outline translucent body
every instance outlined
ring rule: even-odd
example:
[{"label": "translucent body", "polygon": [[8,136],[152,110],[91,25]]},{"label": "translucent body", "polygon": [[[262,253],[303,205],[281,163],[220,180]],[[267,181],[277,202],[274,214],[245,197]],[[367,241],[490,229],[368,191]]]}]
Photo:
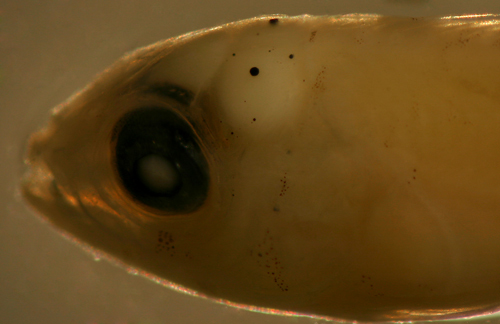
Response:
[{"label": "translucent body", "polygon": [[[495,309],[500,303],[500,198],[500,63],[500,33],[496,15],[425,19],[380,17],[375,15],[350,15],[338,17],[266,17],[251,19],[171,39],[137,51],[121,59],[84,90],[57,109],[48,127],[31,137],[27,162],[29,166],[23,185],[25,197],[56,226],[131,265],[211,296],[246,304],[352,320],[408,320],[444,318],[477,314]],[[204,202],[185,213],[159,209],[140,203],[124,186],[114,160],[117,125],[126,113],[152,105],[175,113],[190,126],[207,162],[210,182]],[[156,91],[167,83],[175,96]]]}]

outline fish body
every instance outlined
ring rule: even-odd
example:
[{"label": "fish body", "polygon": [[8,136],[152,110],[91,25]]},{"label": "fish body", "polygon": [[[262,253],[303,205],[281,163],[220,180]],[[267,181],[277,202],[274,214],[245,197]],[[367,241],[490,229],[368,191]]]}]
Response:
[{"label": "fish body", "polygon": [[30,137],[23,193],[27,200],[56,227],[129,265],[201,293],[238,303],[338,319],[365,321],[442,319],[481,314],[495,310],[500,304],[500,80],[500,21],[497,14],[434,18],[404,18],[357,14],[340,16],[270,16],[254,18],[169,39],[130,53],[114,64],[86,88],[55,109],[49,125]]}]

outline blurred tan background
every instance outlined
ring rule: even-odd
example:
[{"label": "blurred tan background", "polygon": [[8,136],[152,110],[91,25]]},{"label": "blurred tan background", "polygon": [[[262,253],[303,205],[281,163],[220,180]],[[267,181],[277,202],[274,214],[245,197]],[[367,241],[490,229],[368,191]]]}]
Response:
[{"label": "blurred tan background", "polygon": [[[103,261],[98,262],[45,225],[26,208],[17,192],[17,184],[23,168],[22,161],[25,141],[30,133],[47,120],[50,109],[87,84],[96,75],[126,52],[162,39],[202,28],[260,15],[278,13],[293,15],[305,14],[332,15],[357,12],[391,15],[422,16],[473,13],[500,13],[500,0],[289,0],[285,1],[261,0],[131,0],[127,1],[99,0],[72,1],[68,0],[0,0],[0,166],[0,323],[96,324],[100,323],[155,324],[159,323],[180,324],[195,323],[242,324],[251,323],[274,324],[310,324],[323,322],[315,319],[282,317],[247,312],[177,293],[139,276],[134,276]],[[500,315],[492,318],[475,319],[477,323],[500,323]]]}]

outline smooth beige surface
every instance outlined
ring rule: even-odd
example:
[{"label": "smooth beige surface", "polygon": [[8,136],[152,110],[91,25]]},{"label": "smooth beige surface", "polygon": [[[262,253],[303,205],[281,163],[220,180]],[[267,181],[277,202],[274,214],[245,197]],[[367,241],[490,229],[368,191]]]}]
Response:
[{"label": "smooth beige surface", "polygon": [[[415,13],[423,15],[433,12],[438,14],[495,11],[495,6],[488,7],[477,2],[471,7],[455,2],[447,8],[446,3],[420,2],[402,2],[372,3],[368,6],[361,3],[352,3],[348,6],[331,2],[308,3],[293,9],[283,9],[291,4],[255,4],[254,8],[235,7],[211,12],[200,8],[183,18],[184,23],[197,22],[183,29],[173,30],[168,36],[160,26],[170,26],[181,9],[179,5],[162,3],[164,11],[154,6],[115,6],[111,3],[104,5],[87,5],[82,9],[68,7],[66,3],[56,4],[49,8],[18,4],[7,8],[4,20],[6,40],[1,44],[8,50],[2,58],[2,69],[6,71],[2,81],[2,106],[13,109],[2,109],[4,125],[3,132],[5,168],[3,173],[5,217],[1,218],[2,262],[2,317],[6,323],[26,323],[36,321],[49,321],[53,323],[82,322],[162,322],[175,320],[180,323],[215,322],[298,322],[294,319],[265,316],[238,311],[170,292],[162,287],[153,285],[140,278],[134,278],[104,263],[96,263],[42,225],[13,200],[20,166],[20,143],[24,141],[28,133],[39,125],[49,109],[78,88],[83,86],[98,72],[111,63],[124,52],[138,46],[194,29],[269,12],[330,14],[344,12]],[[314,320],[303,319],[298,321],[308,323]],[[199,20],[202,15],[207,21]]]}]

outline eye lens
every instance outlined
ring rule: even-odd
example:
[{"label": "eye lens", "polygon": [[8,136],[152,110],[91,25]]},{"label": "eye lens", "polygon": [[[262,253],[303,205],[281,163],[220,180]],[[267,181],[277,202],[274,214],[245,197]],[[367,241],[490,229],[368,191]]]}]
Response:
[{"label": "eye lens", "polygon": [[115,161],[118,173],[124,186],[135,199],[151,207],[161,210],[180,213],[193,211],[202,205],[207,196],[209,180],[207,162],[199,146],[191,126],[183,119],[175,113],[167,109],[159,108],[142,108],[125,115],[117,124],[115,128],[115,134],[117,134],[115,152]]},{"label": "eye lens", "polygon": [[177,168],[168,160],[161,156],[153,154],[150,154],[140,159],[137,163],[137,174],[146,188],[150,190],[153,194],[164,195],[168,196],[174,194],[181,185]]}]

